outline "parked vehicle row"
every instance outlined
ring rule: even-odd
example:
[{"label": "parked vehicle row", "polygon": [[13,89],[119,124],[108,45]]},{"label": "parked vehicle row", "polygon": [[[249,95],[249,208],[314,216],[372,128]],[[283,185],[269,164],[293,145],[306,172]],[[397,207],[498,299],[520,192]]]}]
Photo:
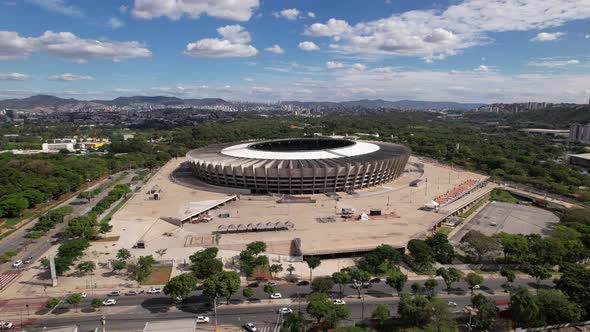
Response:
[{"label": "parked vehicle row", "polygon": [[13,267],[18,268],[22,266],[24,264],[31,264],[33,261],[33,256],[29,256],[29,257],[22,259],[24,260],[19,260],[15,261],[12,265]]}]

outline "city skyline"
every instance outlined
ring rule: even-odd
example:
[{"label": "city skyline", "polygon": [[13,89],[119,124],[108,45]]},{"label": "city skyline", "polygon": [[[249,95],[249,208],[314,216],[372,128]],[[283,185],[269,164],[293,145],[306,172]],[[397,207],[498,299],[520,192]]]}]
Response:
[{"label": "city skyline", "polygon": [[297,1],[267,2],[255,0],[233,1],[102,1],[100,5],[70,0],[1,1],[0,17],[4,23],[0,31],[0,98],[19,98],[41,93],[80,99],[107,99],[119,96],[144,95],[163,95],[191,98],[217,97],[232,100],[270,101],[282,100],[335,101],[366,99],[399,100],[403,99],[490,103],[533,101],[586,103],[590,94],[590,74],[588,57],[590,53],[590,6],[586,0],[517,1],[477,0],[410,3],[405,1],[352,1],[343,5],[335,1]]}]

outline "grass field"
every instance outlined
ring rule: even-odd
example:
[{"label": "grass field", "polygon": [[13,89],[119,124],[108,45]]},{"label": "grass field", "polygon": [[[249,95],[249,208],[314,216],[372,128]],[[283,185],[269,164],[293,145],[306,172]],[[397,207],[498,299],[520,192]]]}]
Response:
[{"label": "grass field", "polygon": [[148,278],[139,284],[143,285],[164,285],[169,281],[172,270],[172,266],[157,266],[153,268],[153,269],[151,274],[147,277]]}]

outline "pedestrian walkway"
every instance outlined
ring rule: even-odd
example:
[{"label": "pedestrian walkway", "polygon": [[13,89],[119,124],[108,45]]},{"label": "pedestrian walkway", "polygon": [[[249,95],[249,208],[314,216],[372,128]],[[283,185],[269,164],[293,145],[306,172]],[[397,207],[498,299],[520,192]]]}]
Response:
[{"label": "pedestrian walkway", "polygon": [[281,326],[279,325],[266,325],[264,326],[258,326],[257,328],[257,332],[279,332]]},{"label": "pedestrian walkway", "polygon": [[1,273],[0,276],[0,291],[9,285],[19,276],[21,272],[19,271],[7,271],[9,272]]}]

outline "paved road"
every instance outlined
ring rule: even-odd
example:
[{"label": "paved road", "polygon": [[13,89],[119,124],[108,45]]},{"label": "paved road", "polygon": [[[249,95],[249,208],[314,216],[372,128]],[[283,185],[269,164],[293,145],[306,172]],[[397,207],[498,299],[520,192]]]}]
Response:
[{"label": "paved road", "polygon": [[[32,255],[36,260],[51,247],[51,239],[61,232],[66,227],[67,222],[57,224],[55,228],[51,230],[44,236],[37,240],[31,240],[24,237],[28,231],[38,220],[36,219],[29,222],[26,226],[22,227],[7,237],[0,241],[0,253],[8,251],[15,251],[19,252],[18,256],[13,259],[23,259]],[[84,200],[79,200],[74,197],[57,206],[57,207],[66,206],[70,206],[74,209],[73,213],[68,216],[68,219],[80,216],[88,212],[103,198],[107,195],[110,190],[105,189],[88,203]],[[0,273],[13,269],[11,261],[0,265]],[[96,188],[98,185],[111,183],[118,177],[120,173],[113,175],[113,179],[106,179],[101,181],[91,188]],[[132,177],[136,175],[133,171],[128,173],[130,174],[118,183],[129,183]]]},{"label": "paved road", "polygon": [[[210,303],[200,290],[191,294],[182,305],[177,305],[169,298],[163,294],[143,294],[135,296],[118,296],[116,306],[104,308],[97,312],[85,314],[80,317],[65,316],[61,317],[53,314],[35,319],[34,328],[80,325],[80,331],[90,331],[96,327],[102,315],[107,317],[109,330],[122,331],[141,330],[147,321],[183,318],[193,318],[198,315],[213,316]],[[218,315],[219,323],[239,326],[247,322],[252,322],[264,330],[259,332],[274,332],[278,317],[276,312],[279,308],[288,306],[295,311],[300,310],[305,311],[306,305],[304,298],[311,290],[309,286],[281,285],[276,288],[288,300],[267,300],[268,296],[263,292],[262,287],[256,288],[254,298],[249,305],[245,305],[246,301],[241,294],[241,289],[233,298],[230,305],[222,304],[218,309]],[[392,314],[397,311],[397,303],[399,299],[392,288],[382,282],[373,284],[370,288],[364,290],[365,298],[365,317],[369,317],[375,306],[380,303],[391,304]],[[448,295],[442,284],[437,289],[439,296],[446,300],[457,303],[457,308],[452,307],[453,311],[460,309],[465,305],[469,304],[471,295],[465,283],[458,283],[452,287],[455,291]],[[344,293],[347,303],[352,312],[352,318],[358,320],[362,318],[362,302],[355,296],[357,292],[349,286],[345,286]],[[482,285],[480,291],[493,298],[507,298],[509,294],[499,291],[504,281],[500,279],[487,279]],[[523,279],[516,281],[514,285],[532,287],[536,286],[534,279]],[[87,311],[91,308],[90,303],[93,295],[89,295],[79,306],[80,310]],[[338,286],[335,286],[330,294],[333,299],[340,296]],[[541,282],[542,287],[552,287],[552,282],[548,280]],[[410,291],[409,285],[414,281],[409,281],[405,291]]]}]

